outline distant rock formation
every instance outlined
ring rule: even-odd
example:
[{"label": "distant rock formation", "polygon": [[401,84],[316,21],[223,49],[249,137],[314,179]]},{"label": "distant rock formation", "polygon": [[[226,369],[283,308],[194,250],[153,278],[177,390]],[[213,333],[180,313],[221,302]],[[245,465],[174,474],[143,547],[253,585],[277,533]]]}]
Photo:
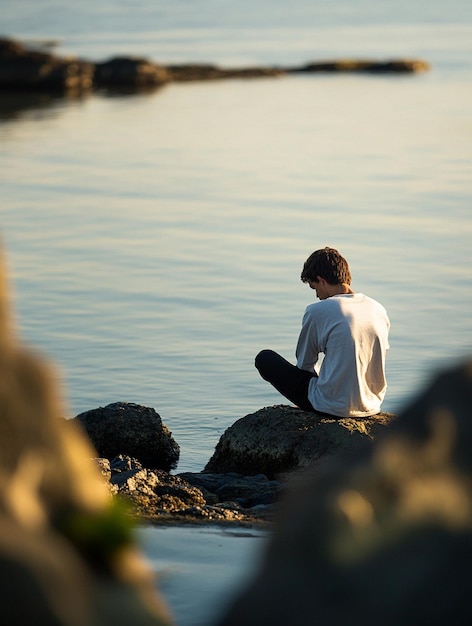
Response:
[{"label": "distant rock formation", "polygon": [[16,41],[0,37],[0,89],[17,90],[36,90],[40,91],[69,90],[87,90],[92,88],[95,68],[93,63],[78,60],[71,58],[60,58],[50,53],[28,48]]},{"label": "distant rock formation", "polygon": [[112,459],[120,455],[127,455],[138,460],[144,467],[169,471],[176,467],[179,459],[180,447],[159,415],[154,409],[133,403],[117,402],[81,413],[75,419],[81,424],[100,457]]},{"label": "distant rock formation", "polygon": [[296,73],[346,72],[395,73],[414,73],[427,71],[430,67],[428,63],[419,59],[397,59],[381,61],[349,59],[308,63],[302,66],[292,68],[264,67],[223,68],[209,64],[173,64],[166,66],[155,63],[145,58],[125,57],[116,57],[103,62],[91,62],[70,58],[62,58],[45,51],[9,38],[0,38],[0,90],[85,91],[92,89],[129,89],[137,91],[154,88],[173,82],[272,77]]},{"label": "distant rock formation", "polygon": [[261,473],[272,478],[282,473],[306,467],[315,463],[319,463],[334,456],[338,457],[354,453],[380,433],[394,418],[394,414],[384,413],[361,419],[345,418],[337,419],[330,416],[322,416],[285,405],[278,405],[271,407],[267,407],[240,419],[223,433],[210,460],[207,464],[204,471],[221,473],[232,472],[248,475]]},{"label": "distant rock formation", "polygon": [[230,79],[239,78],[252,78],[275,77],[288,73],[281,68],[262,67],[240,68],[224,69],[214,65],[202,64],[181,64],[179,65],[168,65],[166,69],[172,81],[177,82]]},{"label": "distant rock formation", "polygon": [[172,79],[171,73],[163,66],[150,62],[146,59],[130,57],[116,57],[105,62],[95,64],[94,87],[134,87],[139,88],[154,87],[163,85]]},{"label": "distant rock formation", "polygon": [[375,626],[462,625],[472,623],[470,596],[470,565],[472,558],[472,364],[471,359],[443,373],[362,453],[349,459],[335,458],[323,466],[307,469],[287,491],[275,523],[274,532],[255,576],[218,622],[218,626],[257,626],[261,624],[309,626],[316,624],[327,626]]},{"label": "distant rock formation", "polygon": [[339,59],[339,60],[312,62],[300,67],[291,69],[291,73],[302,73],[337,72],[341,73],[348,72],[371,73],[379,74],[402,73],[416,73],[428,71],[431,65],[422,59],[395,59],[383,61],[377,61],[357,59]]}]

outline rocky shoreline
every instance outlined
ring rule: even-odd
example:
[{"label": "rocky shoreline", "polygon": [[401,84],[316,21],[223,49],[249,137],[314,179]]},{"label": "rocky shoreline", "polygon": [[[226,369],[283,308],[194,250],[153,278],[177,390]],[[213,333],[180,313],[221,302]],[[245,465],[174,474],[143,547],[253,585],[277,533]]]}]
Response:
[{"label": "rocky shoreline", "polygon": [[284,491],[309,468],[321,466],[335,458],[345,458],[365,448],[393,421],[395,415],[384,413],[362,419],[337,419],[306,412],[291,406],[279,405],[264,408],[240,419],[223,433],[213,455],[202,472],[170,473],[178,464],[180,447],[155,409],[132,403],[118,402],[79,414],[75,419],[84,430],[98,454],[96,461],[110,493],[129,503],[131,512],[140,521],[155,524],[215,523],[227,525],[266,526],[271,524]]},{"label": "rocky shoreline", "polygon": [[358,59],[342,59],[313,62],[294,67],[260,67],[222,68],[212,64],[179,64],[163,65],[142,57],[115,57],[102,62],[88,61],[70,57],[60,57],[50,52],[47,47],[32,43],[24,43],[4,36],[0,41],[0,90],[17,91],[84,91],[109,89],[142,90],[154,89],[173,82],[178,82],[275,77],[292,74],[344,73],[349,72],[377,74],[409,74],[429,71],[430,64],[422,59],[406,58],[380,60]]}]

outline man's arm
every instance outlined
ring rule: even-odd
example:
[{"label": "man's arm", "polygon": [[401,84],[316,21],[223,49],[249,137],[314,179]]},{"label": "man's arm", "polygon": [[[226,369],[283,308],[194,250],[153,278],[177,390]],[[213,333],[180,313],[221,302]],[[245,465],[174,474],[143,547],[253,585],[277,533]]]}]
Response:
[{"label": "man's arm", "polygon": [[317,329],[312,316],[307,310],[304,315],[301,329],[296,348],[297,367],[301,369],[313,372],[320,352],[317,337]]}]

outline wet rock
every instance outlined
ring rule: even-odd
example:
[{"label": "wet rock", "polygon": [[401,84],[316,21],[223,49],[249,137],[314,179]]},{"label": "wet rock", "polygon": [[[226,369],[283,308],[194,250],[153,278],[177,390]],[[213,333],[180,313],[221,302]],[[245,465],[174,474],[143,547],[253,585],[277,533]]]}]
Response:
[{"label": "wet rock", "polygon": [[116,485],[118,494],[128,497],[142,511],[150,515],[155,515],[157,511],[168,512],[174,512],[191,507],[200,507],[205,505],[205,500],[200,490],[178,477],[169,474],[161,470],[135,469],[114,473],[110,481],[112,485]]},{"label": "wet rock", "polygon": [[104,480],[112,494],[129,502],[135,515],[138,519],[160,524],[195,522],[242,523],[248,525],[261,525],[269,522],[273,517],[280,487],[279,481],[271,481],[262,475],[250,477],[236,474],[220,474],[184,473],[177,475],[172,475],[162,470],[145,469],[138,460],[121,454],[110,462],[106,459],[95,459],[99,466],[110,467],[110,476],[102,472]]},{"label": "wet rock", "polygon": [[125,455],[136,458],[144,467],[169,471],[177,466],[181,448],[173,438],[172,434],[154,409],[133,403],[117,402],[79,414],[75,419],[85,430],[97,452],[99,457],[104,457],[111,460],[120,455]]},{"label": "wet rock", "polygon": [[472,360],[443,373],[357,458],[337,458],[322,466],[307,469],[287,492],[265,554],[254,578],[218,622],[218,626],[258,626],[265,623],[278,626],[295,623],[299,626],[349,624],[355,626],[416,626],[423,623],[432,626],[469,624],[472,619],[469,588],[470,566],[472,555],[472,425],[470,410],[472,403]]},{"label": "wet rock", "polygon": [[280,482],[275,480],[270,480],[264,475],[246,476],[235,473],[220,474],[198,473],[182,473],[179,476],[188,482],[202,489],[203,493],[210,494],[205,497],[207,501],[219,502],[232,501],[240,505],[245,508],[251,508],[258,505],[266,505],[275,503],[277,498],[280,487]]},{"label": "wet rock", "polygon": [[282,473],[320,463],[333,456],[341,456],[354,453],[373,439],[394,419],[394,415],[385,413],[362,419],[344,418],[338,419],[328,416],[321,416],[289,406],[278,405],[271,407],[267,407],[240,419],[223,433],[216,447],[213,455],[205,467],[204,472],[221,473],[235,472],[246,475],[264,474],[271,479]]}]

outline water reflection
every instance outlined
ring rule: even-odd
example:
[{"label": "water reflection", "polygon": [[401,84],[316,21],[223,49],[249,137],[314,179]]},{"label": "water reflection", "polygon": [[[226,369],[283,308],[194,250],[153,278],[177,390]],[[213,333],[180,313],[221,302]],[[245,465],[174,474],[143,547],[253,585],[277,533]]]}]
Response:
[{"label": "water reflection", "polygon": [[84,100],[87,96],[82,93],[53,93],[47,92],[22,91],[16,92],[0,93],[0,123],[16,120],[26,117],[33,119],[43,120],[50,117],[58,114],[69,102],[77,100]]}]

